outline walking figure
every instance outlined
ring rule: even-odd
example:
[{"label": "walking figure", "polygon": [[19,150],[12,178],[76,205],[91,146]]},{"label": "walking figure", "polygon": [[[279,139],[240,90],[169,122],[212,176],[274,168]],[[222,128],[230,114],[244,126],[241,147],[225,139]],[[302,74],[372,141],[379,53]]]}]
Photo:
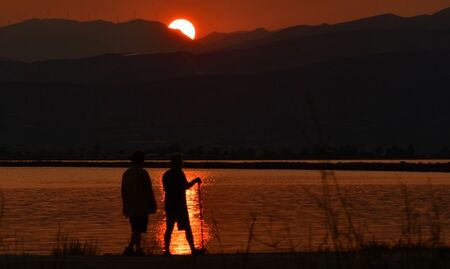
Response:
[{"label": "walking figure", "polygon": [[181,155],[177,154],[172,157],[171,164],[171,169],[164,173],[162,181],[165,193],[166,230],[164,235],[165,247],[165,255],[171,255],[170,248],[171,236],[176,222],[178,230],[184,230],[192,253],[194,255],[204,254],[204,250],[195,248],[194,240],[190,223],[186,198],[186,190],[194,186],[196,183],[201,184],[201,179],[197,177],[190,182],[188,182],[182,168],[183,161]]},{"label": "walking figure", "polygon": [[147,171],[143,169],[145,158],[145,153],[141,151],[136,151],[131,158],[132,165],[123,175],[122,179],[121,192],[123,204],[123,214],[130,219],[129,220],[132,232],[129,244],[125,249],[123,253],[124,255],[133,256],[143,256],[145,254],[141,246],[142,233],[146,233],[148,224],[148,215],[156,213],[156,205],[150,177]]}]

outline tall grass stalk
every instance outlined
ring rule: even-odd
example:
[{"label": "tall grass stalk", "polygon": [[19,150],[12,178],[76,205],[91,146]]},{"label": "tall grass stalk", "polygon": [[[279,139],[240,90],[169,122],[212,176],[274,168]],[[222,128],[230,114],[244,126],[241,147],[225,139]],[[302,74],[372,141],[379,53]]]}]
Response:
[{"label": "tall grass stalk", "polygon": [[244,256],[242,264],[242,268],[246,268],[249,254],[250,254],[251,246],[254,240],[254,237],[255,233],[254,232],[257,219],[257,214],[255,213],[251,214],[250,215],[250,219],[248,225],[248,235],[245,252],[244,251]]},{"label": "tall grass stalk", "polygon": [[246,245],[245,254],[249,254],[251,249],[251,246],[253,242],[255,233],[254,232],[257,219],[257,214],[251,214],[248,226],[248,236]]},{"label": "tall grass stalk", "polygon": [[218,222],[215,217],[213,213],[212,214],[212,220],[213,226],[212,233],[213,231],[213,236],[217,241],[219,245],[220,253],[222,254],[226,253],[224,251],[223,244],[220,232],[220,230]]},{"label": "tall grass stalk", "polygon": [[442,231],[441,220],[441,213],[438,204],[438,199],[436,195],[436,192],[432,185],[430,180],[428,180],[428,187],[431,200],[431,206],[428,220],[429,218],[430,235],[429,244],[435,247],[440,247],[444,245],[444,236]]},{"label": "tall grass stalk", "polygon": [[5,201],[4,193],[3,192],[1,188],[0,189],[0,246],[3,250],[4,247],[5,249],[4,236],[2,233],[3,229],[2,228],[2,223],[4,215]]},{"label": "tall grass stalk", "polygon": [[[333,171],[321,171],[321,195],[315,195],[305,187],[303,187],[304,190],[311,199],[315,202],[318,207],[324,214],[325,234],[323,242],[319,247],[319,251],[328,245],[329,237],[331,241],[334,251],[338,252],[350,249],[356,249],[364,243],[363,238],[363,233],[355,229],[355,227],[351,213],[348,207],[348,199],[344,194]],[[341,224],[340,219],[341,212],[343,212],[345,223]]]},{"label": "tall grass stalk", "polygon": [[59,225],[56,237],[56,245],[52,253],[55,256],[95,256],[99,255],[100,251],[99,247],[97,242],[87,240],[83,241],[71,237],[66,234],[64,234]]},{"label": "tall grass stalk", "polygon": [[[349,202],[347,194],[342,190],[336,176],[333,172],[328,172],[322,171],[321,176],[322,183],[320,195],[314,194],[304,186],[303,188],[309,197],[313,200],[324,215],[325,235],[322,243],[318,248],[319,251],[326,250],[330,238],[334,252],[353,251],[382,247],[397,248],[395,247],[408,248],[424,247],[429,248],[444,247],[444,242],[441,221],[441,213],[439,209],[437,196],[433,187],[429,181],[428,189],[430,200],[430,205],[427,214],[421,214],[419,210],[413,204],[408,186],[404,184],[400,184],[400,193],[404,204],[403,213],[403,219],[401,225],[401,234],[398,240],[393,242],[378,242],[373,238],[367,242],[365,239],[365,230],[363,225],[355,225],[351,210],[349,206]],[[425,239],[423,229],[424,217],[427,217],[429,229],[429,237]]]}]

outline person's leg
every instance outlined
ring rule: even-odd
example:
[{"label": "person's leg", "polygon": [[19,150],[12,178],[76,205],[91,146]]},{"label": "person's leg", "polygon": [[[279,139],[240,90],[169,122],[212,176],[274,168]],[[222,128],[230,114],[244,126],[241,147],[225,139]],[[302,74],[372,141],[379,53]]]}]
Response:
[{"label": "person's leg", "polygon": [[191,252],[193,252],[197,249],[195,247],[194,240],[192,230],[189,224],[188,228],[187,226],[185,231],[186,239],[187,240],[191,250]]},{"label": "person's leg", "polygon": [[136,237],[135,232],[135,218],[130,218],[129,221],[130,222],[131,234],[129,244],[127,248],[127,249],[132,251],[135,244],[136,239],[134,238]]},{"label": "person's leg", "polygon": [[135,242],[135,238],[134,240],[135,236],[135,233],[132,231],[130,238],[130,243],[129,241],[128,249],[133,249]]},{"label": "person's leg", "polygon": [[174,228],[175,222],[176,221],[172,218],[166,216],[166,230],[164,235],[165,247],[165,251],[166,253],[170,253],[170,248],[171,236]]},{"label": "person's leg", "polygon": [[148,222],[148,216],[145,216],[137,218],[137,221],[135,229],[133,233],[134,233],[134,242],[136,246],[136,252],[141,254],[145,254],[144,253],[141,246],[142,236],[142,234],[147,232]]},{"label": "person's leg", "polygon": [[181,227],[182,230],[185,230],[185,233],[186,239],[190,247],[192,253],[194,253],[196,250],[194,242],[194,239],[191,226],[190,224],[189,215],[187,209],[185,211],[180,213],[178,225],[180,225],[177,227]]},{"label": "person's leg", "polygon": [[134,255],[134,251],[133,248],[136,242],[136,238],[134,226],[135,226],[135,220],[134,218],[130,218],[129,220],[130,224],[131,232],[130,240],[128,245],[125,249],[123,253],[123,254],[128,256],[133,255]]},{"label": "person's leg", "polygon": [[134,231],[133,234],[134,240],[134,244],[136,247],[136,252],[141,252],[142,250],[141,245],[142,237],[142,233],[139,231]]}]

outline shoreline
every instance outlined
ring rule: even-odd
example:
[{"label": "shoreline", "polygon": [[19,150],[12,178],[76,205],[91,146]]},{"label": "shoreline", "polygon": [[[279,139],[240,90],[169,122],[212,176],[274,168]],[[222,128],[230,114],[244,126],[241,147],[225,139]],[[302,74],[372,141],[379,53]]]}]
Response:
[{"label": "shoreline", "polygon": [[[439,162],[433,163],[431,159],[430,162],[414,162],[400,161],[384,162],[376,161],[372,162],[362,161],[349,162],[349,161],[324,162],[292,161],[241,161],[237,162],[215,161],[187,161],[183,164],[185,168],[216,169],[265,169],[288,170],[335,170],[358,171],[385,171],[408,172],[437,172],[450,173],[450,162]],[[130,166],[129,161],[52,161],[0,161],[0,167],[77,167],[84,168],[125,168]],[[144,164],[146,168],[169,168],[171,164],[167,161],[148,161]]]},{"label": "shoreline", "polygon": [[431,249],[411,248],[409,249],[377,249],[352,252],[301,252],[279,253],[223,254],[213,254],[202,256],[187,256],[177,255],[169,257],[160,255],[140,257],[110,256],[48,256],[26,255],[0,255],[0,268],[68,268],[109,268],[113,269],[126,268],[134,269],[149,268],[191,268],[195,269],[208,268],[282,268],[286,269],[303,268],[401,268],[450,268],[450,248]]}]

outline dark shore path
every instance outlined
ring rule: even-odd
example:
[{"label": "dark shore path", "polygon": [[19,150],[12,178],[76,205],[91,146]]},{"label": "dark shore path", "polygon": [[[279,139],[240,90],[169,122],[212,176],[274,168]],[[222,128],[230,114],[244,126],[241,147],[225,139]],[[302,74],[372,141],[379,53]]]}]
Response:
[{"label": "dark shore path", "polygon": [[324,269],[341,268],[435,268],[450,268],[450,249],[434,249],[378,250],[372,250],[337,254],[328,252],[314,253],[277,253],[255,254],[228,254],[222,255],[218,254],[202,256],[174,256],[170,257],[162,256],[133,257],[111,256],[78,257],[74,256],[28,256],[24,255],[14,256],[0,256],[0,268],[24,269],[28,268],[57,269],[55,268],[68,269],[82,268],[87,269],[100,269],[104,268],[117,269],[121,268],[128,269],[160,268],[175,269],[190,268],[194,269],[213,268],[256,268],[260,269],[271,268],[279,269],[310,268]]}]

